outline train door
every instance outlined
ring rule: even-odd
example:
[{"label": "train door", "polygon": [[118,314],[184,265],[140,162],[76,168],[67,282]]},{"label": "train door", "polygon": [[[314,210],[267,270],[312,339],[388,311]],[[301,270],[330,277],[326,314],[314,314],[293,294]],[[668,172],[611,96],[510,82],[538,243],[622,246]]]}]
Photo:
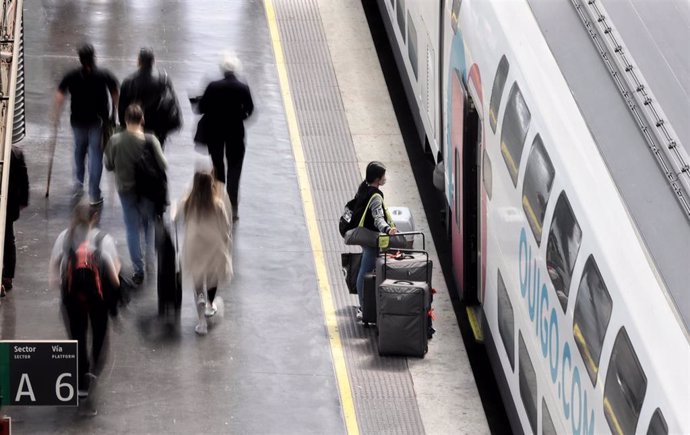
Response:
[{"label": "train door", "polygon": [[480,189],[480,171],[479,162],[481,139],[480,119],[472,97],[467,94],[459,71],[453,69],[451,85],[452,107],[450,121],[451,125],[452,179],[453,188],[450,215],[450,230],[453,268],[457,285],[459,286],[462,299],[469,304],[474,304],[481,300],[481,268],[479,235],[481,218],[479,209]]}]

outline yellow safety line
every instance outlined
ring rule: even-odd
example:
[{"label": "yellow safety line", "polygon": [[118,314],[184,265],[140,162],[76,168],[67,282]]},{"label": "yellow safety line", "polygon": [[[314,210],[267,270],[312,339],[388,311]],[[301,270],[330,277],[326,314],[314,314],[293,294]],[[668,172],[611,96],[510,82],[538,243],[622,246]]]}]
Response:
[{"label": "yellow safety line", "polygon": [[483,332],[474,310],[474,307],[466,307],[466,311],[474,337],[477,342],[484,342]]},{"label": "yellow safety line", "polygon": [[328,276],[325,258],[317,223],[313,197],[308,176],[298,125],[287,75],[287,70],[273,6],[272,0],[264,0],[268,24],[275,56],[276,64],[290,137],[294,156],[297,174],[316,270],[318,285],[327,328],[335,373],[338,386],[343,415],[348,434],[357,435],[359,432],[350,383],[341,340],[337,323],[336,312]]}]

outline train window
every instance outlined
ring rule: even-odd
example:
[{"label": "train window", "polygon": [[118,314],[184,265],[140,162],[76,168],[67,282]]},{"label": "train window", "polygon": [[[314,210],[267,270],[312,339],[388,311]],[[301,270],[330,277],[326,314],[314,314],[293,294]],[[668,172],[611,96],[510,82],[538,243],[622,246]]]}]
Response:
[{"label": "train window", "polygon": [[498,274],[498,311],[499,331],[512,369],[514,372],[514,314],[512,305],[499,269]]},{"label": "train window", "polygon": [[489,119],[491,128],[494,134],[496,133],[497,119],[501,100],[509,68],[509,64],[504,54],[500,60],[494,80],[490,102]]},{"label": "train window", "polygon": [[410,14],[408,12],[407,16],[408,24],[408,32],[407,36],[408,48],[408,55],[413,72],[416,80],[418,77],[418,62],[417,39],[417,35],[415,26]]},{"label": "train window", "polygon": [[516,82],[511,89],[504,116],[501,137],[501,150],[507,167],[514,185],[517,186],[518,175],[522,152],[525,140],[531,119],[531,114]]},{"label": "train window", "polygon": [[612,310],[612,301],[593,256],[591,254],[587,260],[579,287],[575,308],[573,324],[573,332],[576,344],[583,359],[593,386],[596,386],[601,351]]},{"label": "train window", "polygon": [[397,6],[397,21],[403,43],[405,43],[405,34],[406,36],[405,27],[405,0],[399,0]]},{"label": "train window", "polygon": [[633,348],[626,330],[623,326],[619,331],[615,341],[607,373],[604,394],[604,412],[609,426],[613,434],[621,435],[635,433],[647,385],[647,379]]},{"label": "train window", "polygon": [[542,435],[557,435],[557,431],[555,429],[550,413],[546,404],[545,399],[542,399]]},{"label": "train window", "polygon": [[578,254],[582,238],[582,233],[565,193],[561,192],[556,204],[547,246],[546,263],[549,276],[564,312],[567,308],[568,298],[574,264]]},{"label": "train window", "polygon": [[488,197],[490,201],[492,197],[492,168],[491,161],[485,149],[483,152],[482,165],[483,165],[482,176],[484,187],[487,193]]},{"label": "train window", "polygon": [[540,245],[542,237],[542,225],[552,186],[554,177],[554,169],[550,159],[545,149],[540,135],[536,135],[528,159],[523,189],[522,205],[538,245]]},{"label": "train window", "polygon": [[662,412],[658,407],[654,413],[650,422],[649,429],[648,427],[647,435],[668,435],[668,427]]},{"label": "train window", "polygon": [[519,384],[520,394],[532,429],[532,433],[536,433],[537,423],[537,384],[536,373],[533,365],[531,361],[521,332],[519,334]]}]

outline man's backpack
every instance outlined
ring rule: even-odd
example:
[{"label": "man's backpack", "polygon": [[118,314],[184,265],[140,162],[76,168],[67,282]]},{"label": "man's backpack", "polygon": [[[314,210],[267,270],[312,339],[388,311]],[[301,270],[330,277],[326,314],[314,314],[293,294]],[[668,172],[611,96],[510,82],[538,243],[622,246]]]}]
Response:
[{"label": "man's backpack", "polygon": [[166,72],[163,72],[162,80],[163,88],[158,105],[155,111],[159,124],[166,134],[170,132],[179,130],[182,126],[182,116],[179,102]]},{"label": "man's backpack", "polygon": [[148,137],[146,137],[142,153],[135,163],[135,191],[141,197],[149,199],[153,202],[156,215],[162,214],[165,210],[168,204],[168,189],[167,176],[164,169],[160,166],[155,156],[152,143]]},{"label": "man's backpack", "polygon": [[65,272],[63,279],[63,286],[62,290],[63,301],[74,300],[87,301],[94,297],[105,300],[105,295],[101,275],[102,263],[100,253],[101,244],[105,234],[100,231],[95,238],[95,249],[91,250],[88,237],[79,244],[75,250],[73,246],[71,234],[68,233],[65,238],[65,251],[67,254],[67,262]]}]

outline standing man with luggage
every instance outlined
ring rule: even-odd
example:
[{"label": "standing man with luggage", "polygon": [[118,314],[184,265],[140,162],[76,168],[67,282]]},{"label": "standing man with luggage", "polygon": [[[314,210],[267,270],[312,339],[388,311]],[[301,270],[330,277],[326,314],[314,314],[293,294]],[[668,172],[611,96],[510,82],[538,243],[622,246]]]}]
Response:
[{"label": "standing man with luggage", "polygon": [[85,159],[88,153],[89,194],[92,206],[101,206],[103,201],[101,194],[100,183],[103,165],[102,161],[103,157],[102,142],[104,125],[117,111],[119,94],[118,81],[110,71],[96,67],[94,47],[90,44],[85,44],[79,47],[78,52],[81,67],[73,69],[64,76],[59,84],[55,97],[53,119],[54,128],[57,129],[63,104],[67,93],[71,94],[71,113],[70,120],[73,131],[75,147],[74,154],[74,171],[75,179],[74,196],[76,200],[83,194],[83,188],[85,173]]},{"label": "standing man with luggage", "polygon": [[[220,65],[224,78],[211,82],[207,87],[198,103],[198,110],[203,116],[198,125],[195,138],[196,142],[206,144],[213,162],[215,176],[218,181],[225,183],[232,207],[233,222],[238,219],[238,198],[239,184],[245,152],[245,136],[244,121],[252,115],[254,108],[252,97],[248,85],[240,81],[236,75],[240,68],[240,60],[233,56],[226,55]],[[225,157],[228,164],[226,182]]]},{"label": "standing man with luggage", "polygon": [[155,58],[151,48],[141,48],[138,57],[138,70],[123,80],[120,97],[119,116],[121,126],[125,128],[124,112],[130,104],[135,103],[142,107],[146,121],[145,130],[156,135],[162,149],[170,132],[178,130],[182,124],[181,111],[172,84],[165,71],[154,71]]},{"label": "standing man with luggage", "polygon": [[124,119],[126,123],[126,130],[113,135],[106,148],[105,163],[106,170],[115,171],[118,193],[121,201],[127,236],[127,242],[134,270],[132,280],[137,286],[143,282],[145,269],[141,241],[141,232],[143,227],[145,243],[145,252],[151,252],[148,259],[152,265],[154,242],[154,227],[153,223],[155,206],[152,200],[140,194],[143,186],[137,186],[136,169],[139,160],[144,153],[145,147],[149,147],[160,170],[164,173],[167,168],[167,163],[159,143],[154,135],[145,134],[143,128],[145,119],[141,107],[136,104],[131,104],[124,113]]}]

